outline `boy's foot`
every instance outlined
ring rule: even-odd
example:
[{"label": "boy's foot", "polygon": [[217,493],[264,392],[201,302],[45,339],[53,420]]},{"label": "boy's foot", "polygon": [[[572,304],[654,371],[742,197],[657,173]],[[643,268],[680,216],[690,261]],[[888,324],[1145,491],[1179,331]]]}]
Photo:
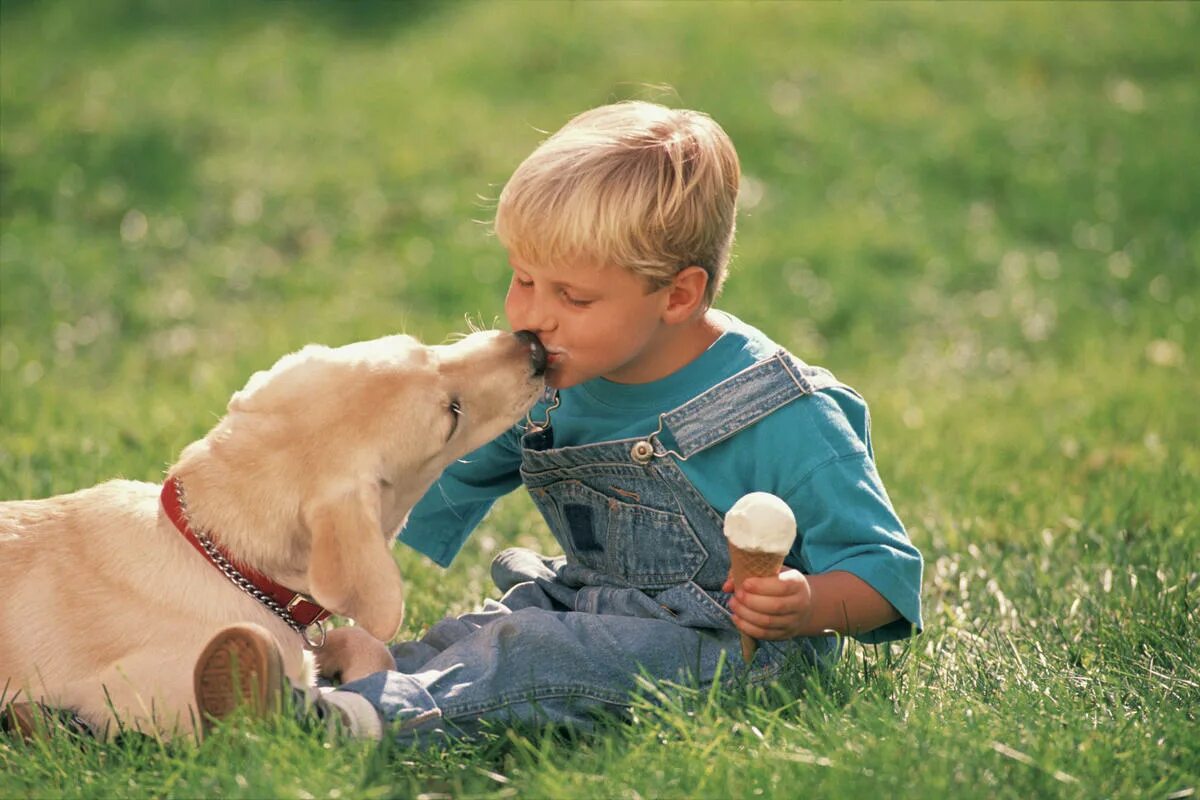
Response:
[{"label": "boy's foot", "polygon": [[324,689],[316,700],[311,702],[311,712],[324,722],[327,728],[332,731],[341,731],[355,738],[381,741],[383,734],[383,723],[379,713],[371,703],[359,694],[334,690]]},{"label": "boy's foot", "polygon": [[216,634],[197,659],[193,675],[193,685],[202,733],[209,733],[214,723],[229,717],[238,707],[246,707],[256,719],[279,712],[285,692],[290,689],[283,670],[282,658],[272,636],[262,627],[247,624],[229,627]]},{"label": "boy's foot", "polygon": [[285,698],[290,698],[290,706],[300,720],[320,720],[330,732],[339,730],[361,738],[381,739],[383,724],[373,706],[361,696],[345,692],[328,692],[317,697],[291,685],[284,673],[282,658],[274,639],[265,629],[252,623],[226,628],[214,636],[197,660],[194,670],[194,690],[202,734],[207,735],[218,722],[228,717],[239,707],[246,707],[256,719],[285,710]]}]

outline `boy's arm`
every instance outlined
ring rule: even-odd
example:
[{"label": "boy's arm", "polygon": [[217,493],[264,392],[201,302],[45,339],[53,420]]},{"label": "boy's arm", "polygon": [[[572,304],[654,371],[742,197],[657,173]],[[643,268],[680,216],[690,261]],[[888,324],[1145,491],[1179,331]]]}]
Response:
[{"label": "boy's arm", "polygon": [[[858,635],[895,621],[901,616],[891,603],[862,579],[852,573],[836,570],[821,574],[807,576],[794,569],[786,569],[776,577],[747,578],[729,601],[735,624],[741,631],[754,638],[771,640],[792,638],[798,636],[816,636],[832,631],[847,635]],[[725,591],[733,591],[732,581],[726,583]]]},{"label": "boy's arm", "polygon": [[773,482],[770,476],[752,488],[773,491],[792,507],[797,523],[797,539],[778,578],[749,579],[729,604],[746,633],[757,638],[781,638],[785,635],[820,635],[826,630],[838,631],[870,644],[904,638],[922,629],[920,601],[922,559],[893,508],[870,453],[868,412],[860,397],[847,391],[820,392],[765,418],[763,426],[778,417],[777,427],[764,431],[760,445],[762,452],[816,452],[819,456],[795,463],[783,458],[769,460],[779,471]]},{"label": "boy's arm", "polygon": [[448,466],[439,478],[413,508],[399,534],[399,540],[424,554],[443,567],[448,566],[467,538],[497,499],[520,485],[518,432],[514,428],[470,454]]}]

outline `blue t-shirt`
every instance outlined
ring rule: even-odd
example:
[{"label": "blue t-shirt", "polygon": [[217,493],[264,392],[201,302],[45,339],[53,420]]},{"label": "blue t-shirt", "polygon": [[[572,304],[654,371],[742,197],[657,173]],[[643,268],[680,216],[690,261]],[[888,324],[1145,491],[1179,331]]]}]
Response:
[{"label": "blue t-shirt", "polygon": [[[923,562],[892,506],[874,464],[867,406],[857,392],[834,386],[785,405],[736,435],[678,462],[681,470],[718,514],[723,516],[743,494],[761,490],[778,495],[791,506],[797,521],[797,539],[785,563],[809,574],[838,570],[850,572],[869,584],[896,608],[902,619],[856,638],[870,643],[901,638],[922,627],[919,592]],[[551,413],[556,448],[643,437],[659,429],[659,417],[781,348],[761,332],[728,315],[726,330],[703,354],[671,375],[645,384],[619,384],[600,377],[560,392],[561,405]],[[413,509],[399,539],[446,567],[496,499],[520,485],[522,423],[449,467]],[[546,406],[542,402],[530,413],[533,420],[545,420]]]}]

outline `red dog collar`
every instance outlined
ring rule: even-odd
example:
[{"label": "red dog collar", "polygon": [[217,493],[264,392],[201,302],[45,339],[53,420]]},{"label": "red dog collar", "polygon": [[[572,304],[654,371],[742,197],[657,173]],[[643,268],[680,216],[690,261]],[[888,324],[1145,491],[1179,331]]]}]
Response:
[{"label": "red dog collar", "polygon": [[202,539],[192,529],[188,520],[183,488],[177,477],[171,475],[164,483],[161,495],[161,503],[168,517],[189,543],[233,583],[256,599],[293,628],[313,647],[320,647],[324,640],[323,626],[316,642],[310,638],[306,629],[315,624],[319,625],[332,614],[306,595],[283,586],[257,570],[234,561],[222,548],[206,536]]}]

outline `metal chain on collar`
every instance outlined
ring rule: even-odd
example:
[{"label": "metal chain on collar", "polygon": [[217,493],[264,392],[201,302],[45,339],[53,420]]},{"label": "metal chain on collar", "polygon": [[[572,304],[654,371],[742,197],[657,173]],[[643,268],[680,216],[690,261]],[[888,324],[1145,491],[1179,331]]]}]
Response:
[{"label": "metal chain on collar", "polygon": [[[209,557],[222,573],[236,586],[264,606],[294,630],[312,649],[319,649],[325,642],[326,630],[323,622],[314,623],[320,634],[316,637],[310,637],[307,627],[296,621],[284,606],[262,591],[241,573],[221,552],[210,538],[204,532],[195,532],[197,539]],[[176,482],[176,493],[185,517],[189,517],[188,509],[181,482]]]},{"label": "metal chain on collar", "polygon": [[527,412],[526,419],[526,431],[531,433],[549,428],[551,413],[561,405],[561,398],[558,391],[548,387],[543,394],[542,401],[549,404],[545,410],[545,418],[540,422],[535,422],[532,418],[532,408]]}]

